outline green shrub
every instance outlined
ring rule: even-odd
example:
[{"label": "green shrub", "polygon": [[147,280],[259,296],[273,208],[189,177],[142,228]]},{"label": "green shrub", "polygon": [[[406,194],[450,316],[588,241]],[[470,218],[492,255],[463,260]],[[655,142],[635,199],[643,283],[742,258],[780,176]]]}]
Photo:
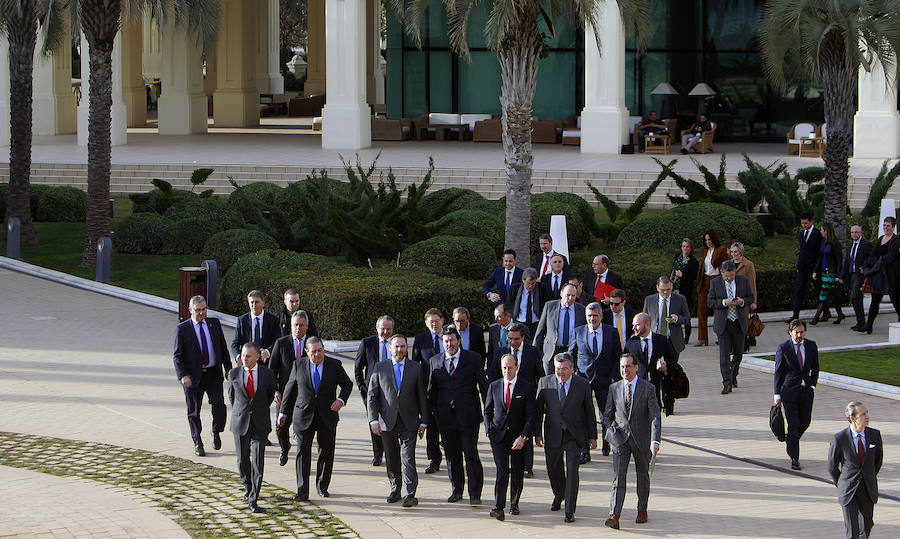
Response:
[{"label": "green shrub", "polygon": [[[263,250],[241,256],[229,269],[222,281],[220,299],[224,308],[230,312],[242,312],[246,307],[246,294],[251,290],[264,288],[264,284],[270,275],[277,275],[284,272],[326,270],[333,270],[341,265],[327,257],[314,254],[280,250]],[[278,298],[274,298],[270,306],[281,306],[281,294]]]},{"label": "green shrub", "polygon": [[192,192],[173,188],[170,182],[159,179],[154,179],[150,181],[155,188],[146,193],[133,193],[128,196],[133,201],[133,213],[139,213],[150,212],[157,213],[162,215],[173,205],[187,198],[196,196]]},{"label": "green shrub", "polygon": [[77,222],[84,221],[86,217],[87,194],[80,189],[69,186],[59,186],[47,189],[41,193],[35,218],[36,221],[57,222]]},{"label": "green shrub", "polygon": [[550,232],[551,215],[565,215],[569,249],[576,249],[586,246],[590,239],[590,231],[579,212],[576,206],[558,202],[533,202],[531,210],[531,232],[530,245],[537,247],[539,235]]},{"label": "green shrub", "polygon": [[[266,182],[254,182],[239,187],[242,193],[259,203],[262,208],[270,208],[274,207],[277,196],[282,192],[283,188],[275,184]],[[236,194],[237,189],[229,195],[228,200],[229,205],[237,211],[246,222],[256,223],[256,213],[253,208],[248,208],[246,204],[242,203],[240,196]]]},{"label": "green shrub", "polygon": [[618,250],[634,248],[652,249],[657,248],[670,248],[674,251],[684,237],[693,238],[696,245],[703,245],[701,240],[706,230],[715,229],[722,243],[726,245],[733,241],[740,241],[747,245],[763,245],[765,235],[762,227],[754,218],[745,213],[721,204],[709,203],[689,203],[657,215],[638,220],[624,228],[615,241]]},{"label": "green shrub", "polygon": [[485,241],[474,238],[451,236],[436,236],[409,246],[400,255],[400,266],[422,266],[447,275],[473,279],[485,279],[490,273],[497,261],[494,251]]},{"label": "green shrub", "polygon": [[485,203],[489,201],[481,194],[469,189],[454,187],[437,190],[429,193],[423,198],[420,208],[421,215],[425,216],[432,221],[440,219],[445,215],[451,212],[463,209],[485,209]]},{"label": "green shrub", "polygon": [[226,222],[210,219],[203,217],[193,217],[176,221],[168,227],[164,235],[159,254],[189,254],[200,253],[206,241],[215,234],[226,229]]},{"label": "green shrub", "polygon": [[229,267],[237,261],[241,256],[261,250],[271,249],[275,250],[279,248],[278,243],[270,236],[258,231],[242,229],[230,229],[215,234],[207,240],[202,249],[202,255],[203,259],[216,261],[219,270],[222,274],[226,274]]},{"label": "green shrub", "polygon": [[174,221],[197,218],[219,221],[222,223],[222,229],[240,228],[245,225],[244,221],[237,210],[229,205],[225,200],[217,197],[200,197],[192,196],[184,199],[170,207],[164,214],[168,218]]},{"label": "green shrub", "polygon": [[[304,218],[303,211],[303,201],[310,197],[309,187],[317,180],[321,182],[321,175],[314,178],[308,178],[290,184],[275,195],[273,204],[286,213],[290,222],[295,222]],[[343,207],[347,205],[342,203],[349,196],[349,189],[347,183],[325,176],[325,180],[329,189],[330,196],[336,199],[339,206]]]},{"label": "green shrub", "polygon": [[876,238],[882,234],[881,228],[880,215],[865,216],[861,213],[857,214],[852,214],[848,213],[846,217],[846,224],[847,230],[846,237],[850,239],[850,228],[855,225],[861,226],[864,236],[871,239]]},{"label": "green shrub", "polygon": [[552,202],[570,205],[578,210],[578,214],[584,222],[586,227],[590,229],[592,223],[584,219],[588,215],[592,220],[595,213],[594,209],[586,199],[576,194],[568,192],[545,192],[532,195],[531,200],[533,204],[544,202]]},{"label": "green shrub", "polygon": [[502,218],[494,214],[478,210],[457,210],[446,215],[442,218],[427,225],[427,230],[430,236],[444,235],[451,236],[469,237],[481,239],[490,245],[494,251],[495,257],[499,258],[504,248],[505,224]]},{"label": "green shrub", "polygon": [[169,228],[172,224],[171,220],[155,213],[137,213],[123,219],[119,224],[113,236],[113,243],[116,251],[121,253],[144,254],[155,254],[160,251]]}]

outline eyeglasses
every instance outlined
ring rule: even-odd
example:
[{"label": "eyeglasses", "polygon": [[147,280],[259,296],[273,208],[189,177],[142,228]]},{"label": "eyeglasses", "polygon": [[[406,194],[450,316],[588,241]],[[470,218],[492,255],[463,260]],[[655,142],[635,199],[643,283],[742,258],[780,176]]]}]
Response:
[{"label": "eyeglasses", "polygon": [[622,305],[624,303],[623,301],[617,302],[610,301],[609,304],[612,306]]}]

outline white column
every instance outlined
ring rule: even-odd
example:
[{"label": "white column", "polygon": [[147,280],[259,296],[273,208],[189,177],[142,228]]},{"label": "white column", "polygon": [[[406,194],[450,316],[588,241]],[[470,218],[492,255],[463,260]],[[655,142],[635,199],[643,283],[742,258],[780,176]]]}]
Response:
[{"label": "white column", "polygon": [[284,93],[284,79],[281,74],[280,51],[280,10],[279,0],[268,0],[268,66],[269,88],[270,93],[276,94],[280,94]]},{"label": "white column", "polygon": [[8,49],[8,38],[4,35],[0,35],[0,146],[8,146],[10,143],[10,79]]},{"label": "white column", "polygon": [[217,85],[213,102],[215,127],[253,127],[259,125],[259,95],[256,77],[256,50],[253,37],[256,33],[255,19],[252,13],[256,6],[252,0],[221,0],[220,23],[216,46],[216,63]]},{"label": "white column", "polygon": [[144,82],[142,70],[143,51],[143,23],[141,19],[134,19],[126,24],[120,33],[122,39],[121,44],[121,66],[122,96],[126,109],[126,123],[127,127],[145,126],[147,122],[147,92]]},{"label": "white column", "polygon": [[[111,119],[111,142],[113,146],[127,144],[127,111],[122,96],[122,35],[121,30],[115,38],[112,56],[112,96]],[[89,59],[89,47],[86,39],[82,35],[81,40],[81,50],[82,98],[77,113],[78,127],[77,134],[78,145],[86,146],[88,142],[88,124],[90,93],[90,87],[89,76],[90,72]]]},{"label": "white column", "polygon": [[323,115],[322,147],[328,149],[359,149],[371,146],[371,131],[369,108],[366,102],[366,59],[365,28],[366,0],[326,0],[326,70],[330,75],[330,89],[327,94]]},{"label": "white column", "polygon": [[42,54],[43,42],[40,32],[34,55],[33,88],[33,135],[54,135],[71,134],[77,132],[77,104],[71,83],[72,75],[70,25],[66,16],[62,24],[59,44],[51,56]]},{"label": "white column", "polygon": [[157,23],[151,16],[149,10],[145,10],[142,19],[142,25],[143,29],[142,34],[142,69],[143,77],[148,80],[160,79],[162,71],[162,56],[161,37]]},{"label": "white column", "polygon": [[854,119],[854,157],[861,158],[893,159],[900,156],[900,114],[897,109],[896,66],[889,66],[886,77],[884,66],[880,62],[876,62],[870,73],[861,68],[858,77],[858,110]]},{"label": "white column", "polygon": [[190,32],[185,23],[175,27],[174,20],[171,16],[162,37],[162,92],[158,103],[159,135],[187,135],[207,132],[207,98],[205,93],[202,69],[202,49],[194,33]]},{"label": "white column", "polygon": [[307,78],[304,85],[304,96],[326,94],[326,35],[325,0],[307,0],[307,19]]},{"label": "white column", "polygon": [[628,110],[625,105],[625,33],[617,2],[606,1],[601,3],[598,29],[601,33],[602,54],[597,50],[594,31],[589,25],[585,29],[585,106],[582,112],[581,131],[581,152],[586,153],[619,153],[628,136]]},{"label": "white column", "polygon": [[253,18],[253,25],[255,29],[253,35],[253,39],[255,55],[256,77],[257,85],[259,93],[269,93],[268,53],[269,44],[268,33],[269,29],[268,12],[269,3],[268,0],[263,0],[256,3],[256,8],[251,11]]}]

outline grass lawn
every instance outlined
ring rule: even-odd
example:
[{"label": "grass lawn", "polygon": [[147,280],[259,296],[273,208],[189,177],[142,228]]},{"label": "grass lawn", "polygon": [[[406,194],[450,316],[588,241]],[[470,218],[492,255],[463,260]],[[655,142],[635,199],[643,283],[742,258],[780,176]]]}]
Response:
[{"label": "grass lawn", "polygon": [[[865,350],[826,352],[819,354],[820,371],[823,371],[896,386],[900,386],[900,347]],[[767,356],[762,358],[774,361],[774,356]]]}]

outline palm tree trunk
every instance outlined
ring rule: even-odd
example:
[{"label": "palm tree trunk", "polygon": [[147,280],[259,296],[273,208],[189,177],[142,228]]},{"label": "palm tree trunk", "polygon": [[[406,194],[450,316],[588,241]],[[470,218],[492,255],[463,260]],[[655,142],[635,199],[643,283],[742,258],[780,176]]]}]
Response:
[{"label": "palm tree trunk", "polygon": [[856,109],[854,102],[854,91],[857,85],[858,70],[847,67],[844,58],[844,47],[841,39],[832,33],[827,40],[822,53],[824,92],[824,114],[828,129],[828,139],[824,154],[825,172],[825,198],[824,202],[825,222],[833,225],[840,241],[845,244],[846,235],[847,191],[853,115]]},{"label": "palm tree trunk", "polygon": [[[37,245],[37,238],[32,221],[30,207],[30,177],[32,142],[33,59],[36,44],[37,24],[36,6],[28,0],[17,18],[12,14],[7,14],[8,19],[10,94],[10,124],[9,189],[4,226],[11,217],[18,217],[21,222],[21,244],[26,245]],[[5,226],[2,240],[6,240]]]},{"label": "palm tree trunk", "polygon": [[502,76],[502,89],[500,100],[503,109],[502,124],[502,134],[507,180],[505,247],[515,249],[520,259],[527,263],[530,245],[531,182],[533,159],[531,139],[532,124],[531,120],[533,99],[535,95],[538,66],[542,44],[537,22],[538,8],[537,3],[531,3],[521,8],[518,19],[512,22],[507,39],[501,48],[499,56]]}]

